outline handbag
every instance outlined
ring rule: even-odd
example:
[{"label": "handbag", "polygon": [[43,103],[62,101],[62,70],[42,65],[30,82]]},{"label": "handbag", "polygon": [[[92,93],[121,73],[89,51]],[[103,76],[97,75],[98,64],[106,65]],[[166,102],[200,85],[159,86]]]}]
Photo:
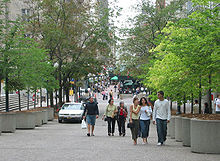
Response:
[{"label": "handbag", "polygon": [[83,118],[81,125],[81,129],[86,129],[87,127],[85,120]]},{"label": "handbag", "polygon": [[134,124],[130,122],[128,123],[127,124],[127,128],[133,128],[134,126]]}]

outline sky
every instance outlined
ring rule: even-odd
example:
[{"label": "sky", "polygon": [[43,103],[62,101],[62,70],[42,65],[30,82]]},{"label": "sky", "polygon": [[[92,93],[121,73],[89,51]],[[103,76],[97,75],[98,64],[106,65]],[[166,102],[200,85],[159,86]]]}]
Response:
[{"label": "sky", "polygon": [[[143,0],[117,0],[117,3],[116,4],[120,7],[122,8],[121,16],[120,16],[115,20],[120,22],[115,23],[116,26],[121,27],[125,26],[125,25],[127,26],[128,24],[126,22],[127,18],[130,17],[131,17],[131,18],[136,16],[137,14],[137,12],[132,8],[134,7]],[[109,2],[112,2],[116,0],[114,0],[109,0]],[[154,2],[157,0],[151,0],[150,1]]]}]

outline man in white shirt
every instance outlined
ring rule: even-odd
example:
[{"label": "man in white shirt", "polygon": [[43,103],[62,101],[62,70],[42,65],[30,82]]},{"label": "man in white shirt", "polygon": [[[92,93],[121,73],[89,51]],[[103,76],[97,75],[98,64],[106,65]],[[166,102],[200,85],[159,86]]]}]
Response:
[{"label": "man in white shirt", "polygon": [[158,143],[157,145],[159,146],[163,145],[166,140],[167,130],[167,123],[171,122],[170,121],[171,115],[171,113],[168,100],[166,99],[164,99],[164,93],[163,91],[159,91],[157,94],[158,98],[159,99],[155,102],[153,112],[153,124],[155,124],[157,125]]},{"label": "man in white shirt", "polygon": [[216,99],[215,100],[214,104],[216,109],[216,114],[220,114],[220,94],[218,94]]}]

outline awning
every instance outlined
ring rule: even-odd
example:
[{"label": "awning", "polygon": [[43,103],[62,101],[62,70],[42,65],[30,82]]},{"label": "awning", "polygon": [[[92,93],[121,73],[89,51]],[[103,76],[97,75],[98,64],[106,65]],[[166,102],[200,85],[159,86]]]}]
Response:
[{"label": "awning", "polygon": [[134,84],[131,82],[129,82],[124,85],[126,86],[130,86]]},{"label": "awning", "polygon": [[118,78],[119,77],[115,76],[110,79],[112,80],[118,80]]}]

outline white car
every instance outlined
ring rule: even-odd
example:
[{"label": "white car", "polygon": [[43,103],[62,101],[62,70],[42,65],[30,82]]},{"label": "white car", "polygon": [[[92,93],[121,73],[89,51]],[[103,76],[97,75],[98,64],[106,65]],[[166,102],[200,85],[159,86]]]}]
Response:
[{"label": "white car", "polygon": [[81,122],[82,120],[82,116],[84,111],[84,107],[82,103],[65,103],[61,108],[58,114],[58,122],[61,123],[64,121],[77,121]]}]

